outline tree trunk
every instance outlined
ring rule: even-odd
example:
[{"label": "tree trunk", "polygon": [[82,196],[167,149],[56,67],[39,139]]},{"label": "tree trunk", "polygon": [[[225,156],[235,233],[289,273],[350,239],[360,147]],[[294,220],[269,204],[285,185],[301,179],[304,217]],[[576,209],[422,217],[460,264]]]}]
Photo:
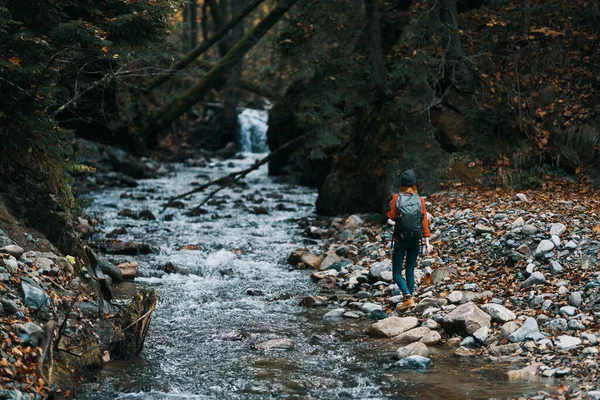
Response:
[{"label": "tree trunk", "polygon": [[[178,71],[186,67],[195,59],[206,52],[210,48],[221,39],[226,36],[226,34],[240,23],[249,14],[261,4],[265,0],[252,0],[252,2],[233,18],[224,26],[212,35],[210,39],[205,41],[185,55],[179,60],[164,74],[154,79],[148,86],[147,91],[151,91],[166,81]],[[210,3],[207,0],[205,4]]]},{"label": "tree trunk", "polygon": [[[224,107],[222,112],[221,123],[221,129],[217,138],[215,138],[217,148],[223,147],[227,142],[236,141],[237,127],[237,109],[239,101],[241,76],[242,70],[242,57],[240,57],[235,66],[231,71],[230,78],[225,91]],[[244,30],[243,22],[241,22],[232,29],[231,45],[237,44],[243,36]],[[232,15],[237,15],[241,13],[242,5],[242,0],[231,0],[231,9]]]},{"label": "tree trunk", "polygon": [[197,18],[197,0],[191,0],[189,5],[190,9],[190,49],[197,47],[198,41],[198,36],[197,27],[198,23]]},{"label": "tree trunk", "polygon": [[203,42],[206,42],[208,39],[208,29],[207,25],[208,21],[208,4],[205,0],[202,5],[201,18],[201,25]]},{"label": "tree trunk", "polygon": [[461,45],[458,24],[458,13],[456,0],[441,0],[440,7],[440,20],[448,29],[444,48],[445,58],[444,74],[443,78],[458,89],[462,91],[470,91],[473,81],[473,75]]},{"label": "tree trunk", "polygon": [[384,65],[382,45],[380,25],[379,3],[378,0],[364,0],[366,15],[366,39],[369,55],[369,64],[371,76],[375,87],[378,100],[381,101],[385,100],[386,88],[386,78],[387,74]]},{"label": "tree trunk", "polygon": [[162,110],[149,120],[144,129],[145,135],[154,135],[158,132],[170,126],[171,122],[178,118],[201,99],[222,80],[224,75],[228,72],[236,65],[238,60],[246,54],[265,34],[298,0],[283,0],[257,25],[247,34],[204,76],[194,85],[183,94],[170,103]]},{"label": "tree trunk", "polygon": [[529,34],[529,0],[521,0],[521,33],[525,36]]},{"label": "tree trunk", "polygon": [[184,53],[190,50],[190,45],[189,47],[190,42],[189,37],[190,39],[190,31],[189,33],[190,23],[189,24],[190,15],[189,10],[190,4],[186,4],[184,9],[182,13],[183,19],[183,30],[181,40],[181,48]]}]

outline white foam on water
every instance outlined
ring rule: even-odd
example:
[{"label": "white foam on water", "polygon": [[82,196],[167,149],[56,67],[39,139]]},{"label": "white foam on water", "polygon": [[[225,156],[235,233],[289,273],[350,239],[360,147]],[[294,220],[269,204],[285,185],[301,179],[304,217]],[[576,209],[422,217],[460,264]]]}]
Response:
[{"label": "white foam on water", "polygon": [[267,144],[268,114],[267,110],[262,110],[242,108],[238,115],[239,140],[240,144],[240,152],[245,153],[265,153],[269,151]]}]

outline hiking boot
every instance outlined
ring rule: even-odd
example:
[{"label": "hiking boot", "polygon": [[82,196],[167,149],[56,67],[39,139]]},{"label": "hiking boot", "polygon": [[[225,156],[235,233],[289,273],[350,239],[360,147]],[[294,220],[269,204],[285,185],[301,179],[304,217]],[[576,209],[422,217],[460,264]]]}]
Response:
[{"label": "hiking boot", "polygon": [[404,299],[403,303],[397,306],[397,311],[404,311],[415,306],[415,302],[413,298],[411,297]]}]

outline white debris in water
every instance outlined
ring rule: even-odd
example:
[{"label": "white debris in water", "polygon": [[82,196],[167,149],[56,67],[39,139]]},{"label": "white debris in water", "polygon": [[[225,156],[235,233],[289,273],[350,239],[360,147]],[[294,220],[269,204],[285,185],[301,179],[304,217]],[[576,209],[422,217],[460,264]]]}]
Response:
[{"label": "white debris in water", "polygon": [[238,115],[239,138],[240,146],[240,152],[245,153],[265,153],[269,151],[266,141],[268,137],[266,137],[268,126],[268,112],[265,110],[261,110],[244,108]]}]

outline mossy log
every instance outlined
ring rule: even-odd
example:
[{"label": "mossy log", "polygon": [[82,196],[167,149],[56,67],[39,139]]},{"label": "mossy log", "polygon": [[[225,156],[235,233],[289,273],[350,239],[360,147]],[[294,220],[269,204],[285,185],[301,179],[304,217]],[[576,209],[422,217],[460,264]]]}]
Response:
[{"label": "mossy log", "polygon": [[119,359],[130,358],[140,353],[143,347],[150,324],[152,315],[157,301],[157,295],[155,291],[143,289],[135,294],[130,304],[123,308],[119,314],[119,322],[120,332],[111,343],[111,355],[113,359]]}]

